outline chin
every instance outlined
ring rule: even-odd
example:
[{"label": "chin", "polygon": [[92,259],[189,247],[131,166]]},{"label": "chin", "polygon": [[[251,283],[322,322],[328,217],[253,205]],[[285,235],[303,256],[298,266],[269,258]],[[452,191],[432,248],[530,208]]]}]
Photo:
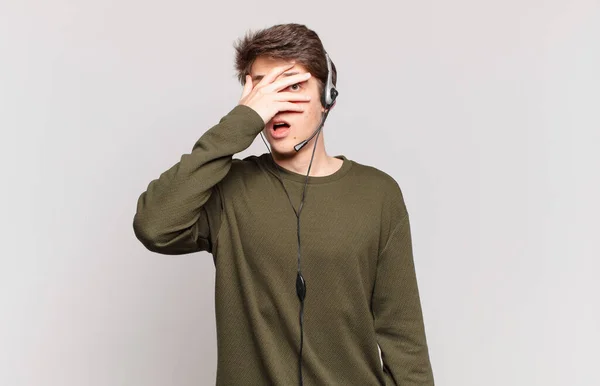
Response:
[{"label": "chin", "polygon": [[280,158],[289,158],[293,156],[297,153],[293,147],[297,144],[292,141],[287,140],[285,141],[278,141],[276,144],[270,143],[271,152],[275,154]]}]

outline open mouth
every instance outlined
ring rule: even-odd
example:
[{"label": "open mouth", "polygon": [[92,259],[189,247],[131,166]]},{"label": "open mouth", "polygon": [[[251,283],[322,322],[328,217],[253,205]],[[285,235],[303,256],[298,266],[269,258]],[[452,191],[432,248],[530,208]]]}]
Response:
[{"label": "open mouth", "polygon": [[290,124],[286,122],[282,121],[275,121],[271,126],[271,137],[275,139],[282,139],[286,137],[290,132]]}]

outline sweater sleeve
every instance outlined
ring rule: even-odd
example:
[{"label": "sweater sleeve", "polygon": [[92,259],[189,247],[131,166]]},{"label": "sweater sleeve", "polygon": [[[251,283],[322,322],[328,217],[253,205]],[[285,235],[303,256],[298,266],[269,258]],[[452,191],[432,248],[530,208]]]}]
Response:
[{"label": "sweater sleeve", "polygon": [[372,300],[372,308],[376,333],[381,352],[384,371],[387,377],[394,385],[407,386],[433,386],[434,382],[427,344],[413,257],[409,217],[401,200],[400,210],[395,212],[394,226],[383,249],[378,257],[377,270]]},{"label": "sweater sleeve", "polygon": [[237,105],[215,125],[204,133],[194,145],[191,152],[181,156],[180,161],[164,172],[156,179],[150,182],[146,190],[139,196],[133,222],[134,234],[146,248],[154,252],[173,255],[202,251],[212,252],[220,224],[220,220],[223,197],[219,188],[219,184],[229,172],[233,161],[233,155],[248,148],[256,137],[264,127],[264,122],[258,113],[249,107],[242,105]]}]

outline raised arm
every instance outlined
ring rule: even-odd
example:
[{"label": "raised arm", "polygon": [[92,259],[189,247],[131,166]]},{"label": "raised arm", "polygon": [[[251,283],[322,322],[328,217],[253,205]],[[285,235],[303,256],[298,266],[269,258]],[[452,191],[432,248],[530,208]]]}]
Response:
[{"label": "raised arm", "polygon": [[311,99],[305,95],[282,91],[291,85],[309,80],[310,74],[305,73],[277,79],[285,71],[295,64],[291,64],[273,68],[258,84],[254,85],[250,76],[247,77],[239,104],[210,129],[201,136],[189,154],[184,154],[178,162],[150,183],[145,191],[139,197],[133,223],[133,227],[136,237],[151,251],[166,254],[183,254],[203,250],[212,252],[214,240],[220,224],[221,207],[223,204],[219,184],[229,172],[233,161],[233,155],[248,148],[267,123],[280,111],[304,112],[305,104],[299,102],[307,102]]},{"label": "raised arm", "polygon": [[193,147],[191,153],[182,155],[181,160],[150,183],[147,188],[139,197],[133,223],[133,227],[136,237],[151,251],[166,254],[181,254],[204,250],[212,252],[211,231],[216,232],[220,224],[221,199],[218,184],[229,172],[232,162],[233,155],[249,147],[264,126],[264,122],[255,111],[245,105],[238,105],[215,125],[203,134]]}]

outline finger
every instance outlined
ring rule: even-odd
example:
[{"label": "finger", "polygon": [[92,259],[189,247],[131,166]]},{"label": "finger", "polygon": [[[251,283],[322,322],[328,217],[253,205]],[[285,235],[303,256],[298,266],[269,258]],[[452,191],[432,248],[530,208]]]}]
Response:
[{"label": "finger", "polygon": [[275,99],[276,101],[285,102],[306,102],[311,100],[311,96],[309,95],[304,94],[295,92],[279,92],[275,94]]},{"label": "finger", "polygon": [[283,78],[276,81],[265,87],[264,90],[268,92],[277,92],[290,86],[291,85],[308,81],[312,75],[309,73],[303,73]]},{"label": "finger", "polygon": [[289,62],[287,64],[273,68],[267,75],[265,75],[257,85],[261,87],[271,83],[287,70],[291,68],[295,65],[295,62]]},{"label": "finger", "polygon": [[287,102],[281,102],[276,106],[278,107],[278,111],[282,112],[283,111],[304,112],[305,106],[302,104]]},{"label": "finger", "polygon": [[245,81],[246,80],[243,90],[242,95],[242,99],[246,97],[251,91],[253,87],[252,86],[252,79],[250,75],[246,75]]}]

